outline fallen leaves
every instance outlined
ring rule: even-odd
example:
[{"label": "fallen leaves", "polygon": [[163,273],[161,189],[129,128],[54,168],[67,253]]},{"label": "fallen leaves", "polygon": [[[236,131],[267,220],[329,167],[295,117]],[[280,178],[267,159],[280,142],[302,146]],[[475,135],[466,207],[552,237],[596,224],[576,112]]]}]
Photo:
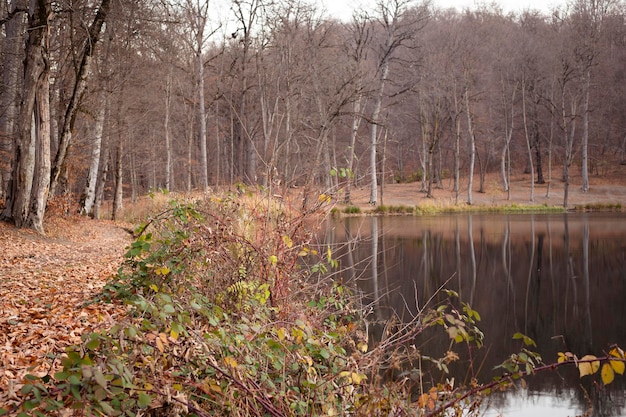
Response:
[{"label": "fallen leaves", "polygon": [[93,304],[85,306],[85,302],[95,295],[116,271],[121,262],[130,237],[121,227],[111,222],[75,218],[71,219],[57,219],[47,226],[48,238],[27,230],[19,230],[6,223],[0,223],[0,407],[11,409],[21,402],[20,392],[26,374],[30,373],[38,376],[51,375],[62,367],[60,359],[66,347],[80,342],[83,333],[112,325],[118,316],[126,311],[125,307],[118,305]]}]

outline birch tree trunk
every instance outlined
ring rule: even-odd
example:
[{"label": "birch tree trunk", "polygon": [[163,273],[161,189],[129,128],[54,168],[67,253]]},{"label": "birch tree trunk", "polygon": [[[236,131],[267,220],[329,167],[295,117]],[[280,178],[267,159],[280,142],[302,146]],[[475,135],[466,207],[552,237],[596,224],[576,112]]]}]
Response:
[{"label": "birch tree trunk", "polygon": [[470,161],[469,168],[468,191],[468,198],[467,202],[470,206],[473,204],[472,197],[473,177],[476,155],[475,135],[474,134],[472,119],[470,108],[469,93],[469,89],[466,85],[465,90],[465,102],[466,112],[468,127],[468,132],[470,143]]},{"label": "birch tree trunk", "polygon": [[[389,64],[388,59],[389,55],[386,55],[382,64],[377,93],[372,114],[372,119],[370,133],[370,176],[371,180],[369,204],[373,205],[377,204],[378,185],[377,176],[377,146],[378,126],[380,123],[380,116],[385,86],[389,71]],[[392,42],[391,37],[388,42],[388,44]]]},{"label": "birch tree trunk", "polygon": [[50,158],[50,95],[49,74],[47,70],[42,74],[41,81],[41,86],[37,89],[34,117],[35,126],[33,128],[35,135],[35,164],[36,168],[34,178],[31,206],[29,210],[29,217],[28,222],[29,226],[40,233],[44,233],[43,223],[44,219],[49,190],[51,165]]},{"label": "birch tree trunk", "polygon": [[172,80],[171,69],[167,76],[165,92],[164,131],[165,148],[166,152],[165,175],[165,189],[169,191],[173,188],[172,165],[172,144],[170,128],[171,97]]},{"label": "birch tree trunk", "polygon": [[362,97],[360,94],[353,104],[353,111],[351,128],[350,133],[350,140],[348,150],[347,182],[344,197],[344,203],[351,203],[351,192],[352,180],[354,169],[355,151],[356,141],[360,124],[362,120],[361,113],[361,107]]},{"label": "birch tree trunk", "polygon": [[588,165],[588,151],[589,129],[589,104],[590,94],[591,76],[590,63],[584,74],[584,97],[582,113],[583,113],[583,128],[581,152],[582,166],[582,192],[589,192]]},{"label": "birch tree trunk", "polygon": [[206,22],[199,25],[202,28],[197,35],[198,41],[196,54],[197,64],[198,90],[198,111],[197,115],[199,126],[199,138],[201,165],[200,184],[202,191],[208,190],[208,171],[207,148],[206,118],[205,113],[204,73],[204,64],[202,54],[202,48],[204,33],[203,29]]},{"label": "birch tree trunk", "polygon": [[117,221],[123,208],[123,141],[120,136],[118,142],[116,149],[116,161],[114,182],[115,182],[113,206],[112,211],[112,220]]},{"label": "birch tree trunk", "polygon": [[87,180],[83,194],[83,203],[81,209],[82,214],[93,215],[93,208],[96,197],[96,188],[100,166],[101,153],[105,116],[108,105],[108,99],[103,92],[99,101],[101,104],[97,112],[94,127],[94,135],[91,152],[91,160]]},{"label": "birch tree trunk", "polygon": [[532,152],[531,141],[528,126],[527,114],[526,99],[526,85],[525,76],[522,79],[522,115],[523,123],[528,155],[529,160],[530,174],[530,201],[534,203],[534,185],[535,185],[533,157]]}]

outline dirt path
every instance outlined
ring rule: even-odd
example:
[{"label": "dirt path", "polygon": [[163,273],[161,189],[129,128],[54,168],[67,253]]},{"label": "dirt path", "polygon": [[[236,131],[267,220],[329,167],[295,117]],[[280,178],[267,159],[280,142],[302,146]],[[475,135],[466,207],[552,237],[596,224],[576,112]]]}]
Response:
[{"label": "dirt path", "polygon": [[119,226],[109,222],[75,218],[71,219],[56,219],[46,225],[48,236],[44,238],[29,230],[18,230],[8,224],[0,222],[0,407],[9,408],[19,403],[19,392],[25,374],[30,373],[42,376],[60,365],[59,355],[63,353],[66,347],[80,342],[80,335],[91,330],[110,325],[125,309],[114,305],[93,305],[84,307],[83,303],[97,293],[118,268],[131,236]]}]

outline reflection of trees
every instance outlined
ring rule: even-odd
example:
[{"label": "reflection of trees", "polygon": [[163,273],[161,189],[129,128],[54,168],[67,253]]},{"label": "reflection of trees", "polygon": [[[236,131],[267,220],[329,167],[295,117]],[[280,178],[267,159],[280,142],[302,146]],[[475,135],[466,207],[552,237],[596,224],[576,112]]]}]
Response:
[{"label": "reflection of trees", "polygon": [[473,219],[472,215],[468,215],[468,242],[470,251],[471,273],[471,284],[470,297],[469,299],[470,305],[474,306],[474,294],[476,286],[477,271],[476,270],[476,259],[474,246],[473,231]]},{"label": "reflection of trees", "polygon": [[[476,215],[444,216],[426,219],[408,218],[379,218],[372,224],[372,218],[349,219],[352,223],[346,229],[346,241],[351,236],[353,244],[344,246],[353,253],[343,259],[342,265],[354,265],[354,271],[343,274],[355,277],[361,288],[379,302],[376,319],[389,319],[389,308],[409,320],[443,286],[458,292],[462,301],[468,302],[483,316],[479,326],[485,334],[486,348],[472,351],[472,359],[481,366],[481,379],[494,377],[491,369],[521,347],[510,338],[515,331],[525,331],[538,342],[539,352],[547,363],[557,360],[555,352],[569,350],[580,356],[589,353],[599,353],[613,343],[626,347],[626,329],[621,324],[621,317],[626,316],[626,307],[622,301],[626,285],[623,266],[625,231],[615,237],[615,227],[605,227],[600,218],[593,223],[583,215],[570,213],[566,215],[514,215],[506,216]],[[601,395],[594,393],[593,378],[586,378],[581,382],[576,369],[569,368],[527,379],[530,392],[558,390],[574,401],[573,406],[585,410],[585,396],[576,397],[580,383],[586,384],[593,407],[616,410],[615,392],[623,396],[626,378],[618,379]],[[446,352],[450,342],[445,333],[435,331],[414,342],[426,354]],[[452,375],[460,382],[466,377],[468,356],[463,349],[456,349],[461,355],[461,361],[450,365]],[[382,325],[370,326],[371,343],[381,339],[384,329]],[[613,402],[607,406],[607,393],[614,393]],[[608,230],[614,235],[606,236],[597,227]],[[573,391],[563,390],[566,386],[577,388]],[[419,287],[419,302],[415,297]],[[616,226],[625,230],[615,219]],[[596,346],[591,347],[592,335]],[[358,224],[363,230],[355,230]]]},{"label": "reflection of trees", "polygon": [[[505,304],[506,308],[505,321],[505,327],[507,327],[508,320],[511,314],[514,320],[517,317],[516,310],[515,286],[513,280],[511,268],[512,263],[511,236],[511,224],[510,217],[507,215],[504,231],[504,235],[502,240],[501,251],[502,263],[505,275],[507,288],[506,293],[506,300]],[[514,328],[517,328],[517,323],[514,323]]]},{"label": "reflection of trees", "polygon": [[585,348],[591,349],[593,345],[591,313],[590,287],[589,266],[589,227],[588,218],[584,216],[583,221],[583,279],[584,293],[585,313],[584,322],[585,322],[583,339]]}]

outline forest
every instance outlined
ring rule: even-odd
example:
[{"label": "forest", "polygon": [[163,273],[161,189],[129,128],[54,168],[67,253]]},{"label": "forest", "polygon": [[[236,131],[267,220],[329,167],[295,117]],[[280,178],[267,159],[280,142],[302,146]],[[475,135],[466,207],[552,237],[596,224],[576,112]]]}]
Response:
[{"label": "forest", "polygon": [[[589,189],[589,176],[602,176],[610,165],[626,163],[626,2],[619,0],[572,0],[548,14],[532,10],[506,14],[494,4],[466,10],[444,9],[429,1],[379,0],[369,9],[357,10],[349,21],[336,20],[312,2],[295,0],[137,0],[1,0],[0,11],[0,201],[5,201],[1,218],[42,232],[47,205],[59,198],[72,199],[81,213],[100,218],[103,204],[111,204],[114,219],[125,201],[154,190],[185,191],[249,185],[280,189],[298,188],[306,198],[319,189],[348,203],[354,186],[368,186],[371,204],[377,204],[380,183],[411,182],[428,196],[447,179],[459,202],[472,204],[472,191],[482,191],[486,173],[498,172],[503,191],[509,190],[512,172],[527,172],[534,183],[565,182],[565,207],[571,167],[581,171],[583,191]],[[558,167],[559,178],[552,178],[553,167]]]}]

